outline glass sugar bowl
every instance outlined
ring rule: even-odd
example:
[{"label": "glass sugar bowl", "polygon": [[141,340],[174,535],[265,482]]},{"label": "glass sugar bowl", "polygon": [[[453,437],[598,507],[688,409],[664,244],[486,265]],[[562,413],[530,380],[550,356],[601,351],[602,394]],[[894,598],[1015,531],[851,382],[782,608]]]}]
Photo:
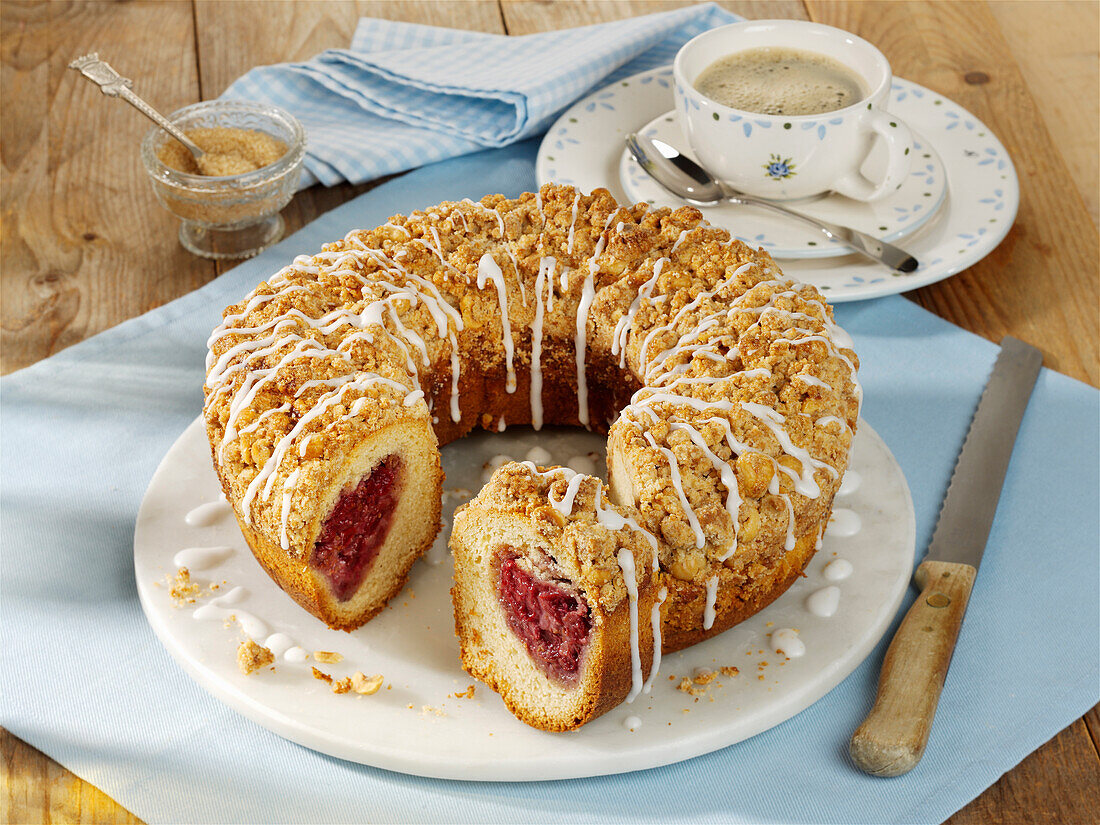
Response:
[{"label": "glass sugar bowl", "polygon": [[[182,171],[166,164],[163,158],[183,147],[158,127],[151,129],[141,143],[141,157],[157,197],[164,207],[181,219],[179,238],[183,247],[198,256],[213,259],[230,259],[251,257],[279,240],[286,227],[280,212],[295,194],[305,153],[306,139],[304,129],[294,116],[279,107],[262,103],[214,100],[185,106],[168,117],[182,131],[229,129],[263,133],[255,138],[270,143],[269,137],[285,145],[286,151],[274,161],[257,169],[239,174],[207,175]],[[225,134],[238,140],[248,139],[235,132]],[[211,152],[208,160],[219,161],[220,157]],[[209,171],[218,171],[217,163]]]}]

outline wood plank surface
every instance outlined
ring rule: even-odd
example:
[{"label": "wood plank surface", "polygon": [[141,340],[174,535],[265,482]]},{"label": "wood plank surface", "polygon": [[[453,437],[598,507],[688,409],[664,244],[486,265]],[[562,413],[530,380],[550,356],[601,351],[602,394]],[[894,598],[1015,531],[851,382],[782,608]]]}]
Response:
[{"label": "wood plank surface", "polygon": [[[3,276],[0,282],[0,370],[6,374],[203,285],[214,276],[214,266],[185,252],[176,239],[177,221],[156,203],[136,149],[151,124],[124,103],[108,98],[66,66],[74,57],[97,49],[155,105],[169,112],[199,98],[191,4],[186,0],[125,3],[32,3],[8,0],[0,5],[0,82],[4,95],[4,115],[0,122],[0,242],[3,248]],[[162,43],[180,44],[165,53]]]},{"label": "wood plank surface", "polygon": [[[473,0],[469,2],[297,2],[235,3],[220,0],[64,3],[5,0],[0,5],[0,74],[5,115],[0,120],[0,374],[18,369],[204,284],[225,266],[193,258],[178,246],[174,220],[154,200],[135,149],[148,124],[126,106],[105,96],[64,68],[74,56],[97,49],[162,110],[215,96],[252,65],[308,58],[324,48],[345,46],[362,15],[519,35],[683,7],[667,0]],[[1095,385],[1100,381],[1100,272],[1097,267],[1097,11],[1095,2],[851,2],[747,0],[722,4],[744,16],[813,19],[855,31],[884,50],[898,74],[935,89],[969,108],[998,134],[1014,158],[1021,181],[1021,210],[1016,225],[998,251],[965,272],[908,297],[958,325],[995,340],[1008,331],[1042,348],[1048,365]],[[951,824],[1096,822],[1100,803],[1100,711],[1094,707],[949,820]],[[107,796],[6,731],[0,730],[3,771],[0,822],[140,823]],[[301,192],[284,212],[290,232],[377,182]]]},{"label": "wood plank surface", "polygon": [[1005,240],[989,256],[959,275],[909,294],[919,304],[969,330],[996,342],[1009,333],[1044,350],[1045,365],[1096,386],[1100,380],[1100,343],[1097,332],[1097,308],[1100,304],[1100,279],[1097,274],[1098,242],[1096,230],[1059,150],[1049,132],[995,19],[985,3],[858,2],[842,3],[807,1],[812,19],[856,32],[880,47],[898,75],[926,85],[968,108],[999,136],[1014,161],[1020,181],[1021,203],[1017,220]]},{"label": "wood plank surface", "polygon": [[1100,32],[1100,3],[1089,0],[1048,0],[1044,2],[989,2],[989,8],[1028,87],[1033,91],[1035,102],[1069,170],[1071,178],[1096,224],[1100,227],[1100,129],[1100,75],[1095,46]]}]

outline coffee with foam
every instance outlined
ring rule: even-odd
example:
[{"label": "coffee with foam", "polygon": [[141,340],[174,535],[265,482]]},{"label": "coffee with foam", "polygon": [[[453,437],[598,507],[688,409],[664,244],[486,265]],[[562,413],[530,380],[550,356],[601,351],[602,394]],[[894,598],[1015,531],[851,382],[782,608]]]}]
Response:
[{"label": "coffee with foam", "polygon": [[843,109],[861,100],[868,93],[860,76],[839,61],[825,55],[800,49],[768,47],[745,50],[724,56],[713,62],[699,74],[693,85],[700,93],[723,105],[740,110],[769,115],[812,115]]}]

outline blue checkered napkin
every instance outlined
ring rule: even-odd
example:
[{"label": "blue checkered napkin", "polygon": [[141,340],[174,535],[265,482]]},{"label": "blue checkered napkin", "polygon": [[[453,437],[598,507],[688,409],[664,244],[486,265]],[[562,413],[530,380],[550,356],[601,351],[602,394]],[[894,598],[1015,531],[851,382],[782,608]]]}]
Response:
[{"label": "blue checkered napkin", "polygon": [[231,84],[224,97],[266,101],[287,108],[303,122],[310,140],[302,186],[318,181],[329,186],[346,180],[355,183],[489,147],[502,146],[544,131],[563,109],[596,86],[670,62],[681,45],[701,31],[741,19],[711,3],[610,23],[517,37],[463,31],[369,18],[361,19],[349,49],[329,50],[306,62],[258,67]]}]

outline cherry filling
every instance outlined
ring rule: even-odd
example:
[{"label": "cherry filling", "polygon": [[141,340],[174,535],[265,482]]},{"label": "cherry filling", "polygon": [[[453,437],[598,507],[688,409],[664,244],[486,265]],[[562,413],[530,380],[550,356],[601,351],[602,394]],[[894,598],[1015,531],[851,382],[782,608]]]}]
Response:
[{"label": "cherry filling", "polygon": [[389,455],[352,490],[342,493],[324,524],[312,553],[310,565],[325,575],[338,599],[343,602],[354,594],[374,560],[390,528],[399,494],[402,464],[399,456]]},{"label": "cherry filling", "polygon": [[587,643],[592,624],[587,605],[556,584],[535,578],[517,565],[517,556],[507,548],[499,565],[498,598],[503,607],[508,626],[525,644],[530,655],[547,674],[566,684],[574,683],[577,679],[581,655]]}]

